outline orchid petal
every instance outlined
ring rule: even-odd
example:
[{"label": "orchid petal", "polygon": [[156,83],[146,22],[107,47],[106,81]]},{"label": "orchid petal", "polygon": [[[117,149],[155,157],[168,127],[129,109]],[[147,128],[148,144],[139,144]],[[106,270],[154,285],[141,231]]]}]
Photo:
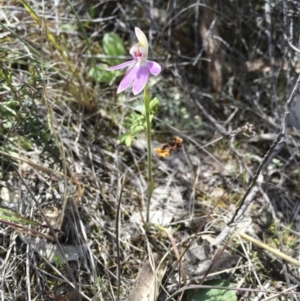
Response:
[{"label": "orchid petal", "polygon": [[130,52],[134,59],[105,69],[111,71],[122,69],[129,67],[127,72],[121,81],[117,90],[117,94],[122,92],[132,85],[132,91],[134,95],[140,94],[145,87],[148,81],[150,73],[155,76],[159,75],[162,69],[160,65],[156,62],[147,60],[148,52],[148,41],[146,35],[137,27],[135,27],[135,33],[137,37],[138,41],[135,45],[131,47]]},{"label": "orchid petal", "polygon": [[152,74],[156,76],[160,74],[161,70],[161,66],[157,63],[153,61],[147,61],[147,65],[150,72]]},{"label": "orchid petal", "polygon": [[136,75],[140,67],[135,65],[130,69],[128,71],[125,75],[121,82],[120,82],[119,86],[117,90],[117,93],[120,93],[126,89],[132,84],[136,77]]},{"label": "orchid petal", "polygon": [[144,47],[145,47],[147,52],[148,52],[148,41],[146,35],[137,27],[135,27],[135,33],[140,44]]},{"label": "orchid petal", "polygon": [[107,68],[106,69],[106,70],[111,71],[122,69],[124,69],[124,68],[134,64],[137,63],[133,60],[129,61],[122,63],[118,65]]},{"label": "orchid petal", "polygon": [[149,70],[147,66],[145,65],[139,67],[137,73],[136,72],[136,77],[133,83],[133,87],[132,91],[134,95],[136,95],[140,93],[144,88],[146,85],[148,81],[149,75]]}]

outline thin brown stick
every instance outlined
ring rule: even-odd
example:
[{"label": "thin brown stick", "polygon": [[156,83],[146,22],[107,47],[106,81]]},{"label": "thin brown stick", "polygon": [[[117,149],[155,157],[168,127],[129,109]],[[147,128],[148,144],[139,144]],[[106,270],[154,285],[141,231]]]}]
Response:
[{"label": "thin brown stick", "polygon": [[292,92],[289,98],[286,103],[284,116],[281,123],[281,129],[268,151],[260,163],[251,182],[246,191],[239,206],[236,210],[232,218],[228,224],[229,225],[233,223],[238,213],[243,206],[244,203],[247,197],[253,188],[256,184],[257,180],[265,165],[269,160],[273,154],[274,151],[277,145],[285,143],[286,129],[286,121],[289,114],[290,108],[293,101],[299,88],[300,84],[300,76],[299,76]]}]

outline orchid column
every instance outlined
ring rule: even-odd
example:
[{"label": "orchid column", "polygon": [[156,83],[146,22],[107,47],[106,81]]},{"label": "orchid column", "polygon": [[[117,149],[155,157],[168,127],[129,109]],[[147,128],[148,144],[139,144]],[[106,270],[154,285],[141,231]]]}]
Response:
[{"label": "orchid column", "polygon": [[129,67],[126,74],[120,83],[116,93],[119,93],[132,86],[132,91],[134,95],[137,95],[144,90],[144,100],[146,125],[145,127],[147,139],[148,167],[148,181],[149,185],[148,190],[147,213],[146,223],[149,224],[150,204],[152,193],[154,189],[154,183],[152,178],[151,157],[151,131],[150,102],[150,93],[147,85],[150,73],[156,76],[160,74],[161,70],[161,66],[156,62],[147,60],[148,56],[148,40],[144,33],[137,27],[135,27],[135,33],[138,40],[138,43],[133,46],[130,50],[130,54],[133,56],[133,60],[108,68],[110,71],[122,69],[126,67]]}]

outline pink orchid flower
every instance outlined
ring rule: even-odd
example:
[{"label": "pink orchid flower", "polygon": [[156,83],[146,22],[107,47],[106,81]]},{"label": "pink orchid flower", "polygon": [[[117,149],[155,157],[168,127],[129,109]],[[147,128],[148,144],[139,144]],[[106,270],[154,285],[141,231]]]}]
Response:
[{"label": "pink orchid flower", "polygon": [[161,66],[156,62],[147,60],[148,54],[148,42],[147,38],[143,32],[137,27],[135,27],[135,33],[139,42],[133,46],[130,50],[130,54],[133,56],[133,60],[128,61],[112,67],[107,68],[109,71],[122,69],[129,66],[129,69],[124,77],[120,83],[117,92],[118,94],[126,89],[132,84],[132,91],[134,95],[139,94],[145,87],[148,81],[149,76],[149,72],[156,76],[160,74],[161,70]]}]

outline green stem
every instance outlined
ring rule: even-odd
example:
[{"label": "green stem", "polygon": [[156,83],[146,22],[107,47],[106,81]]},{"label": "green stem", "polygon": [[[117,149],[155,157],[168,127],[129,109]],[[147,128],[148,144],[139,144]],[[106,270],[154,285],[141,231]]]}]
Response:
[{"label": "green stem", "polygon": [[148,227],[150,220],[150,204],[152,195],[154,188],[154,183],[152,177],[152,162],[151,141],[151,131],[150,110],[150,93],[148,88],[147,84],[144,90],[144,101],[146,117],[146,132],[147,142],[148,170],[148,186],[149,184],[148,190],[147,209],[146,226]]}]

